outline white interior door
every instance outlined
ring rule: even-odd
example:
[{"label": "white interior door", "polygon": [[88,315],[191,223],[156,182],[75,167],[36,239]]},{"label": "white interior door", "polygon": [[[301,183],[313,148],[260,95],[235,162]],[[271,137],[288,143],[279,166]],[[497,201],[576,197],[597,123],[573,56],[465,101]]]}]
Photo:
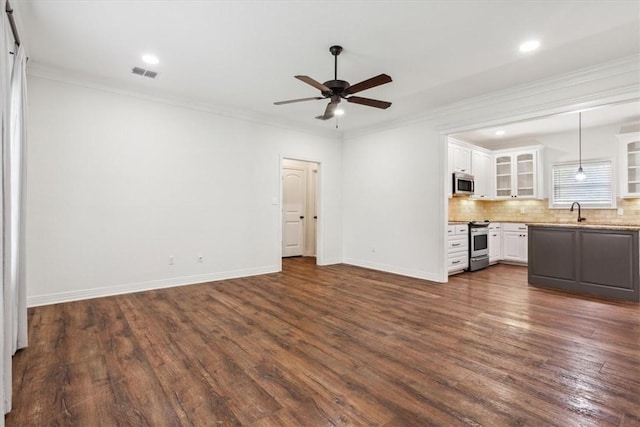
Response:
[{"label": "white interior door", "polygon": [[304,251],[304,228],[306,196],[306,172],[305,168],[290,167],[283,167],[283,222],[282,257],[298,256],[302,256]]}]

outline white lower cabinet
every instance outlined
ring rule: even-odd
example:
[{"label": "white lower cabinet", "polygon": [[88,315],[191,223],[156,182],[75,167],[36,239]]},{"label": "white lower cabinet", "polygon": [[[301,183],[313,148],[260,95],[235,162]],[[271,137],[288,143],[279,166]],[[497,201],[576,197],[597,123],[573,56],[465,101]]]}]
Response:
[{"label": "white lower cabinet", "polygon": [[464,224],[454,224],[448,226],[447,266],[448,274],[453,274],[461,272],[468,267],[468,225]]},{"label": "white lower cabinet", "polygon": [[[526,224],[522,223],[490,223],[489,228],[489,238],[488,242],[489,250],[489,262],[492,264],[502,261],[520,264],[527,264],[528,260],[528,229]],[[469,248],[468,225],[464,224],[449,224],[448,228],[447,251],[447,266],[449,275],[459,273],[468,268]]]},{"label": "white lower cabinet", "polygon": [[522,263],[527,263],[528,259],[528,234],[526,224],[518,223],[503,223],[502,259],[506,261],[510,261]]},{"label": "white lower cabinet", "polygon": [[490,223],[489,228],[489,260],[492,264],[497,262],[502,259],[502,223]]}]

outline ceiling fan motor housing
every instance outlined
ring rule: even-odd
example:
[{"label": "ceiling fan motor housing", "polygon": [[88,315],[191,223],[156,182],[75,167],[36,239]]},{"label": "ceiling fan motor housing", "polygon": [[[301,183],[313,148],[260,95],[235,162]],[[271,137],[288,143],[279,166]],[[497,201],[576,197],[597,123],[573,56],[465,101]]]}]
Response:
[{"label": "ceiling fan motor housing", "polygon": [[346,95],[346,91],[350,86],[349,82],[342,80],[331,80],[323,83],[323,85],[332,90],[329,92],[324,91],[321,93],[325,96],[338,95],[342,97]]}]

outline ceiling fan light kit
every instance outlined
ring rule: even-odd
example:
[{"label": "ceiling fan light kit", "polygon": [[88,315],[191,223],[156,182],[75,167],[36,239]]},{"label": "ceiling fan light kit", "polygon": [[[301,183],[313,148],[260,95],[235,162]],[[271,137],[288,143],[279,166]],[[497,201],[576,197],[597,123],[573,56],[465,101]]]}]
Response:
[{"label": "ceiling fan light kit", "polygon": [[391,106],[390,102],[356,96],[351,95],[392,81],[391,77],[386,74],[379,75],[353,85],[351,85],[346,81],[337,79],[337,58],[344,49],[340,46],[331,46],[329,50],[334,57],[334,79],[321,83],[305,75],[296,75],[294,77],[314,87],[319,90],[322,96],[304,98],[275,102],[274,105],[280,105],[313,100],[330,99],[323,115],[315,117],[321,120],[328,120],[339,114],[337,108],[342,99],[348,102],[381,109],[385,109]]}]

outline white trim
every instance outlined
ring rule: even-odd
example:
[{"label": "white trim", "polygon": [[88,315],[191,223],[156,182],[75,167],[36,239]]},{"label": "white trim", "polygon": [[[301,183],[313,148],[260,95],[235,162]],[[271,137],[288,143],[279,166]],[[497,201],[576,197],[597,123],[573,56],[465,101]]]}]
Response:
[{"label": "white trim", "polygon": [[640,131],[630,131],[632,132],[621,133],[616,135],[618,141],[624,144],[628,144],[628,143],[640,141]]},{"label": "white trim", "polygon": [[[612,103],[634,100],[640,98],[640,55],[636,54],[579,70],[489,93],[418,113],[409,115],[403,118],[385,122],[359,130],[345,131],[344,138],[346,139],[421,122],[435,122],[442,133],[449,134],[524,120]],[[588,95],[574,95],[580,91],[579,86],[598,85],[600,82],[608,89],[599,90],[595,87],[587,91]],[[522,101],[530,98],[531,102]]]},{"label": "white trim", "polygon": [[321,264],[317,258],[317,265],[320,266],[326,266],[331,265],[342,264],[343,263],[342,259],[338,258],[331,258],[327,259],[324,259]]},{"label": "white trim", "polygon": [[27,73],[30,76],[95,90],[121,95],[172,106],[214,114],[220,116],[264,125],[307,133],[319,136],[337,139],[341,139],[341,131],[314,127],[287,120],[280,117],[252,111],[247,109],[235,109],[226,106],[197,102],[186,98],[172,97],[165,95],[152,95],[140,92],[133,89],[123,89],[114,87],[115,83],[107,81],[101,82],[92,81],[82,76],[63,70],[38,64],[31,61],[28,66]]},{"label": "white trim", "polygon": [[283,230],[282,226],[283,218],[283,178],[284,159],[309,163],[317,164],[316,202],[316,209],[318,216],[316,227],[316,265],[326,265],[324,258],[324,233],[323,189],[323,162],[303,156],[292,155],[292,156],[281,153],[279,165],[279,187],[280,185],[279,198],[278,232],[279,238],[278,252],[280,259],[280,272],[282,269],[282,246]]},{"label": "white trim", "polygon": [[422,270],[409,269],[391,265],[349,258],[344,260],[344,264],[382,271],[400,275],[434,282],[443,283],[443,281],[439,274],[434,274],[422,271]]},{"label": "white trim", "polygon": [[[496,150],[491,150],[465,141],[448,136],[448,143],[457,146],[466,148],[487,154],[491,154]],[[446,135],[448,134],[443,134]]]},{"label": "white trim", "polygon": [[280,270],[277,265],[270,266],[214,273],[202,275],[188,276],[142,282],[125,284],[72,291],[68,291],[51,294],[37,295],[28,297],[27,303],[28,307],[32,307],[96,298],[100,297],[120,295],[144,291],[197,284],[259,275],[279,272]]},{"label": "white trim", "polygon": [[[426,121],[436,122],[440,131],[449,134],[485,127],[588,108],[609,103],[629,101],[640,97],[640,55],[633,55],[623,58],[525,84],[463,100],[441,107],[434,108],[350,131],[319,128],[284,119],[282,117],[206,103],[201,103],[184,98],[144,94],[134,89],[120,89],[113,87],[118,83],[107,81],[93,81],[70,71],[48,66],[32,61],[28,65],[28,75],[84,87],[215,114],[226,117],[333,138],[348,138],[364,135]],[[576,86],[595,84],[600,81],[608,81],[612,79],[620,80],[616,88],[599,91],[589,91],[588,95],[571,95]],[[510,108],[508,104],[514,102],[522,103],[522,99],[537,97],[542,101],[531,103],[526,107]],[[499,116],[493,113],[486,117],[487,112],[495,111],[495,106],[501,106]]]}]

